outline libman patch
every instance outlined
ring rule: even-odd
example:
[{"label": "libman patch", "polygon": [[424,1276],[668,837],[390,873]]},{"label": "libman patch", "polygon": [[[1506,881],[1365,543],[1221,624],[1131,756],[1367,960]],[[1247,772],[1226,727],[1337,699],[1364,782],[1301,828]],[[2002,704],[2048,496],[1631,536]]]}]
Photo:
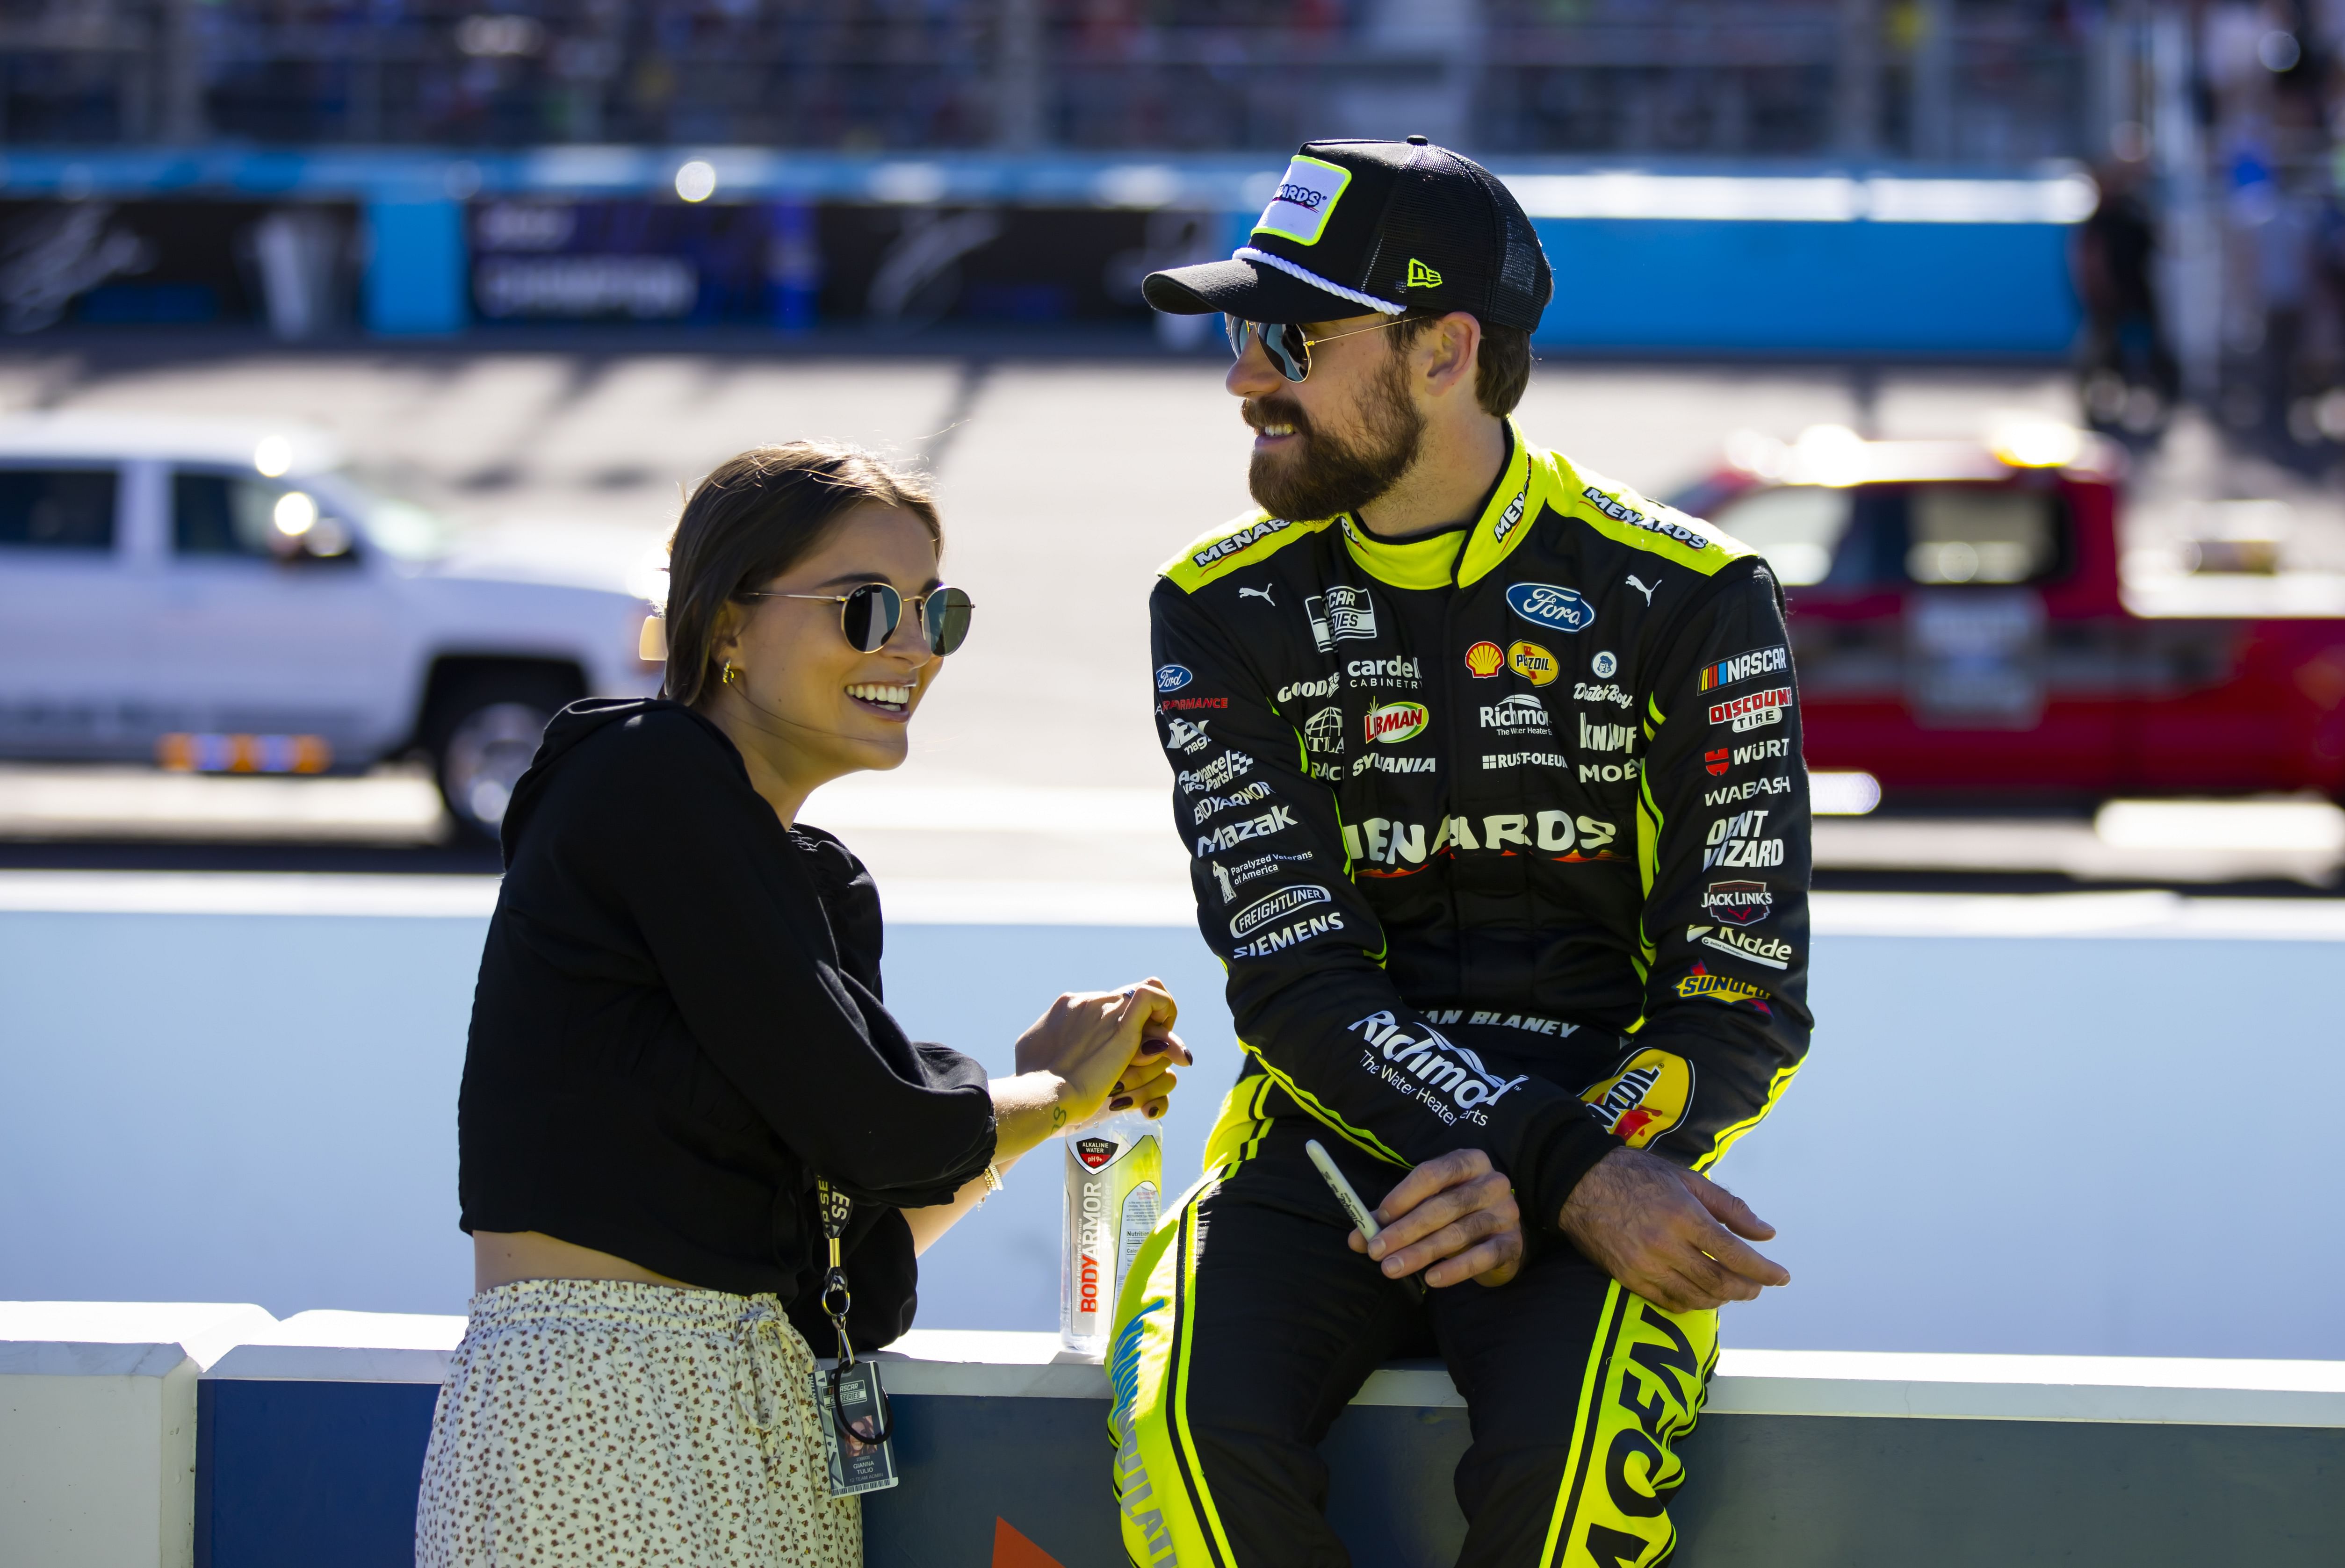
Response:
[{"label": "libman patch", "polygon": [[1589,1087],[1580,1098],[1591,1107],[1608,1132],[1639,1149],[1681,1124],[1690,1101],[1694,1077],[1692,1065],[1681,1057],[1650,1047],[1632,1056],[1613,1076]]},{"label": "libman patch", "polygon": [[1338,201],[1352,178],[1351,171],[1320,159],[1299,155],[1294,157],[1253,231],[1274,235],[1307,247],[1319,242]]}]

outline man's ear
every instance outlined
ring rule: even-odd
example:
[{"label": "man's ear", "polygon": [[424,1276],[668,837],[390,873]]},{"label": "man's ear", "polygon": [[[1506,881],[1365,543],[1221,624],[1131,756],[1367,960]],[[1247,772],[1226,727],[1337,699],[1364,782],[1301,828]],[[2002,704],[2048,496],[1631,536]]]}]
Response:
[{"label": "man's ear", "polygon": [[1460,310],[1440,317],[1419,339],[1415,349],[1428,392],[1439,398],[1461,390],[1472,396],[1482,329],[1477,318]]}]

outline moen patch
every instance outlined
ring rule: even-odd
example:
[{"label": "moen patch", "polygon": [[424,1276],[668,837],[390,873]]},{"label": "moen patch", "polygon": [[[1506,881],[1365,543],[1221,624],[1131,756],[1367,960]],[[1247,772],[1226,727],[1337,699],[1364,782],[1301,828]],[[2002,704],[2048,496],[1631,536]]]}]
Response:
[{"label": "moen patch", "polygon": [[1642,1148],[1682,1123],[1692,1098],[1694,1068],[1687,1059],[1662,1050],[1650,1048],[1636,1053],[1610,1077],[1589,1087],[1579,1097],[1593,1108],[1608,1132],[1622,1139],[1630,1148]]}]

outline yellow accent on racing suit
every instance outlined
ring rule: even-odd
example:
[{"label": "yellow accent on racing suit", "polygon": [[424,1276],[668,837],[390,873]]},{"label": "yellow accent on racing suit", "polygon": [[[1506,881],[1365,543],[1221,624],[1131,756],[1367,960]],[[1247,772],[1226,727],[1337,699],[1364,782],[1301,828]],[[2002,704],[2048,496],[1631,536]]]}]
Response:
[{"label": "yellow accent on racing suit", "polygon": [[[1316,1440],[1379,1356],[1437,1344],[1474,1410],[1477,1441],[1458,1475],[1469,1524],[1465,1563],[1654,1563],[1670,1549],[1670,1440],[1691,1426],[1716,1341],[1712,1314],[1670,1315],[1619,1289],[1561,1239],[1557,1218],[1579,1177],[1619,1140],[1700,1169],[1764,1116],[1806,1053],[1809,842],[1797,696],[1778,587],[1761,558],[1711,527],[1529,444],[1509,420],[1509,457],[1481,511],[1467,527],[1394,544],[1352,520],[1244,517],[1202,538],[1167,565],[1152,598],[1157,713],[1204,937],[1228,966],[1228,999],[1248,1057],[1198,1188],[1169,1213],[1131,1277],[1112,1360],[1126,1539],[1136,1563],[1282,1568],[1345,1561],[1325,1517]],[[1486,1150],[1521,1199],[1531,1258],[1513,1284],[1433,1290],[1418,1308],[1342,1242],[1348,1225],[1299,1154],[1304,1135],[1329,1143],[1373,1204],[1407,1166],[1458,1147]]]}]

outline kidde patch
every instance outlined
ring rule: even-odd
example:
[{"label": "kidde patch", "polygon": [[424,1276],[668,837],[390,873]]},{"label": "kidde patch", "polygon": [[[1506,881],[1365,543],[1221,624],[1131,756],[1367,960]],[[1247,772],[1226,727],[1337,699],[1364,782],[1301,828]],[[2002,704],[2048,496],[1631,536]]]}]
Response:
[{"label": "kidde patch", "polygon": [[1506,665],[1505,652],[1494,642],[1481,641],[1474,643],[1465,652],[1465,662],[1470,674],[1477,678],[1495,677]]},{"label": "kidde patch", "polygon": [[1528,642],[1516,642],[1508,650],[1507,664],[1514,673],[1539,687],[1554,682],[1559,673],[1559,664],[1553,653],[1542,645]]},{"label": "kidde patch", "polygon": [[1588,1087],[1579,1097],[1592,1108],[1608,1132],[1639,1149],[1681,1124],[1691,1098],[1694,1073],[1690,1062],[1669,1052],[1648,1048],[1631,1057],[1613,1076]]},{"label": "kidde patch", "polygon": [[1364,721],[1365,742],[1396,744],[1413,738],[1422,733],[1429,723],[1429,712],[1423,703],[1404,702],[1379,705],[1367,710]]},{"label": "kidde patch", "polygon": [[1098,1170],[1111,1160],[1117,1148],[1117,1140],[1104,1138],[1088,1138],[1076,1140],[1073,1147],[1077,1158],[1088,1169]]}]

